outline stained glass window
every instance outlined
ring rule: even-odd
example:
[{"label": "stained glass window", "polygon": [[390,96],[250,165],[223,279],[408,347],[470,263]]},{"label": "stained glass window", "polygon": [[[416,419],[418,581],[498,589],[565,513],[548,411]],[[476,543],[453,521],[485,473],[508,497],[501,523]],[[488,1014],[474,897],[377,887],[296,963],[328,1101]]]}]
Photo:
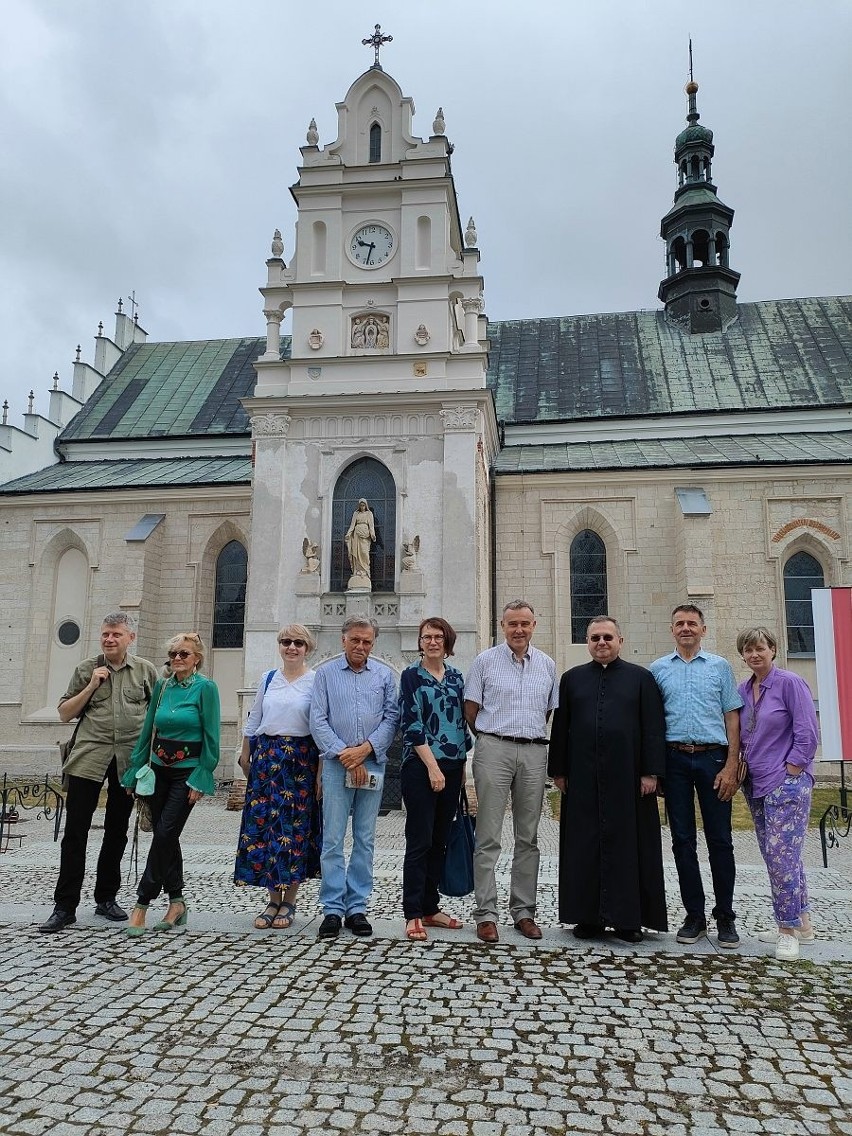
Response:
[{"label": "stained glass window", "polygon": [[572,643],[585,643],[587,626],[590,619],[607,612],[607,584],[606,551],[603,540],[593,531],[586,529],[577,534],[571,543],[569,557],[570,565],[571,615]]},{"label": "stained glass window", "polygon": [[239,541],[230,541],[220,552],[216,564],[212,647],[217,648],[241,648],[244,643],[244,626],[247,573],[247,551]]},{"label": "stained glass window", "polygon": [[797,552],[788,559],[783,568],[788,652],[795,655],[811,655],[815,653],[814,636],[814,625],[811,596],[811,588],[824,588],[824,574],[820,563],[812,556],[805,552]]}]

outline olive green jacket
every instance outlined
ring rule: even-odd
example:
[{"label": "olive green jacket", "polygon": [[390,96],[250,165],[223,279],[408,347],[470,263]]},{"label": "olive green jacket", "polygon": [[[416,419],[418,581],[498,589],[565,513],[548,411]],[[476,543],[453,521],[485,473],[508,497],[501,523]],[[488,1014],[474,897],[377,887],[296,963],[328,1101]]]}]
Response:
[{"label": "olive green jacket", "polygon": [[[146,659],[128,655],[123,665],[117,669],[110,668],[111,674],[92,695],[84,709],[72,749],[63,767],[63,774],[102,782],[114,755],[116,759],[119,779],[128,767],[130,755],[140,733],[158,674],[156,667]],[[58,705],[80,693],[88,684],[101,655],[81,662],[75,670],[68,687]]]}]

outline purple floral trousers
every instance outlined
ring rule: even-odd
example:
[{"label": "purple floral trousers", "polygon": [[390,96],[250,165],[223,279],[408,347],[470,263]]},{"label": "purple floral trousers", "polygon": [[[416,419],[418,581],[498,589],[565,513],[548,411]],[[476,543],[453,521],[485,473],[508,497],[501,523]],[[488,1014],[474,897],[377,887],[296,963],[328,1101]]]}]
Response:
[{"label": "purple floral trousers", "polygon": [[810,910],[809,899],[803,857],[804,840],[807,830],[812,794],[812,780],[807,773],[794,777],[787,774],[782,784],[763,798],[749,798],[748,803],[752,814],[758,845],[768,871],[775,919],[780,927],[801,927],[801,913]]}]

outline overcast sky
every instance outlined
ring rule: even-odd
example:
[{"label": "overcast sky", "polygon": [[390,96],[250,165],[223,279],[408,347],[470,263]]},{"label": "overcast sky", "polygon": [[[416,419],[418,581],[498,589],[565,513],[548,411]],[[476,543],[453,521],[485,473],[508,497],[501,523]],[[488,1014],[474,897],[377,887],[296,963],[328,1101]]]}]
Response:
[{"label": "overcast sky", "polygon": [[157,340],[264,335],[260,286],[273,228],[281,227],[290,259],[295,213],[290,193],[308,122],[315,115],[323,145],[336,138],[336,104],[373,57],[361,43],[377,21],[395,38],[382,51],[382,64],[415,102],[414,134],[427,138],[437,106],[444,108],[461,213],[476,218],[490,319],[653,308],[664,263],[658,223],[671,204],[676,181],[671,148],[686,115],[687,40],[692,33],[701,122],[715,131],[714,179],[721,199],[735,210],[730,262],[742,275],[738,297],[749,300],[852,292],[851,155],[850,137],[852,12],[850,0],[718,0],[709,6],[678,0],[526,0],[315,1],[233,0],[4,0],[0,57],[0,399],[9,398],[17,425],[31,386],[43,413],[54,369],[68,388],[75,345],[90,362],[99,319],[111,333],[116,300],[135,289],[144,328]]}]

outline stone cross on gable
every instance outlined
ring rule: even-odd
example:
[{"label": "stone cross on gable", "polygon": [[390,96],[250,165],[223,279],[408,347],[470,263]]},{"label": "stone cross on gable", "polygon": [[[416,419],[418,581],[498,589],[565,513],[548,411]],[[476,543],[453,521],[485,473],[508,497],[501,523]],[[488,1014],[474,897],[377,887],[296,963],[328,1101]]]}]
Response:
[{"label": "stone cross on gable", "polygon": [[391,35],[382,36],[380,24],[376,24],[373,35],[362,40],[362,44],[366,46],[373,46],[375,53],[374,66],[381,68],[379,57],[380,50],[383,44],[388,42],[392,42],[393,38]]}]

